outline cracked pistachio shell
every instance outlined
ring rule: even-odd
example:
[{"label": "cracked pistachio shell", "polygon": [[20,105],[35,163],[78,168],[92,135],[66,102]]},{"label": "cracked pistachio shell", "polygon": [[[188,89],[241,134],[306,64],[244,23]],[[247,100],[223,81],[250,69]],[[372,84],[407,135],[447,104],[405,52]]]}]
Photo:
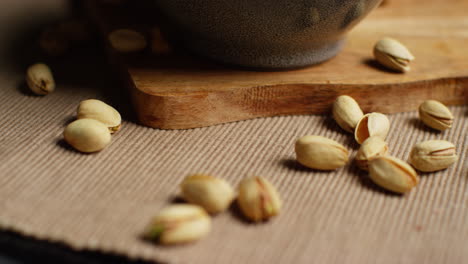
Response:
[{"label": "cracked pistachio shell", "polygon": [[399,193],[404,193],[409,191],[418,184],[419,178],[416,172],[410,165],[403,161],[399,159],[389,156],[379,156],[374,158],[369,161],[369,172],[371,180],[378,185],[383,188],[387,190]]},{"label": "cracked pistachio shell", "polygon": [[272,184],[262,177],[249,177],[251,178],[246,178],[240,182],[238,190],[238,204],[245,217],[252,221],[256,222],[268,219],[280,213],[282,202],[277,191]]},{"label": "cracked pistachio shell", "polygon": [[363,142],[358,151],[355,158],[357,164],[360,168],[364,170],[368,170],[368,161],[373,158],[379,156],[384,156],[388,154],[388,145],[384,140],[379,137],[370,137]]},{"label": "cracked pistachio shell", "polygon": [[181,194],[184,199],[189,202],[200,206],[210,213],[218,213],[224,211],[229,207],[235,196],[233,188],[224,180],[209,175],[201,174],[197,174],[186,177],[180,186],[181,188]]},{"label": "cracked pistachio shell", "polygon": [[158,242],[162,244],[176,244],[192,242],[200,239],[206,236],[211,231],[211,220],[208,214],[200,206],[188,204],[175,204],[163,209],[153,220],[144,234],[144,237],[150,240]]},{"label": "cracked pistachio shell", "polygon": [[118,29],[111,32],[108,36],[111,45],[116,51],[125,53],[134,52],[140,51],[146,48],[147,44],[146,38],[140,33],[136,31],[128,29]]},{"label": "cracked pistachio shell", "polygon": [[81,102],[78,107],[77,112],[77,118],[81,119],[85,118],[94,119],[102,123],[107,126],[110,132],[113,133],[119,130],[121,126],[121,116],[119,112],[111,106],[99,100],[93,99],[89,99]]},{"label": "cracked pistachio shell", "polygon": [[337,97],[333,105],[332,112],[335,120],[339,126],[348,132],[353,133],[356,126],[359,121],[363,116],[363,112],[356,101],[352,97],[345,95]]},{"label": "cracked pistachio shell", "polygon": [[333,170],[344,166],[348,161],[349,154],[347,149],[342,145],[335,141],[321,136],[308,135],[300,138],[296,142],[295,147],[296,157],[298,162],[307,167],[320,170]]},{"label": "cracked pistachio shell", "polygon": [[450,110],[443,104],[435,100],[427,100],[422,103],[419,107],[419,116],[423,123],[432,128],[438,130],[442,131],[451,128],[454,118]]},{"label": "cracked pistachio shell", "polygon": [[392,70],[400,72],[406,72],[410,70],[409,63],[414,60],[414,57],[408,49],[402,44],[398,41],[394,39],[390,38],[383,38],[375,44],[374,49],[374,56],[377,61],[384,66]]},{"label": "cracked pistachio shell", "polygon": [[424,172],[431,172],[446,169],[457,161],[458,157],[456,153],[456,149],[454,144],[450,142],[443,140],[429,140],[417,144],[414,146],[410,154],[410,163],[417,169]]},{"label": "cracked pistachio shell", "polygon": [[77,150],[83,152],[88,153],[95,152],[99,151],[103,149],[109,144],[111,140],[111,136],[107,126],[106,126],[100,122],[93,119],[80,119],[71,123],[65,128],[64,133],[64,137],[65,141]]},{"label": "cracked pistachio shell", "polygon": [[41,62],[36,64],[32,65],[27,69],[26,80],[28,86],[32,92],[38,95],[47,95],[55,90],[55,82],[51,71],[49,67]]},{"label": "cracked pistachio shell", "polygon": [[389,120],[386,115],[379,113],[370,113],[365,115],[364,115],[358,123],[355,130],[355,138],[358,143],[362,144],[367,138],[375,136],[385,140],[390,128],[390,124]]}]

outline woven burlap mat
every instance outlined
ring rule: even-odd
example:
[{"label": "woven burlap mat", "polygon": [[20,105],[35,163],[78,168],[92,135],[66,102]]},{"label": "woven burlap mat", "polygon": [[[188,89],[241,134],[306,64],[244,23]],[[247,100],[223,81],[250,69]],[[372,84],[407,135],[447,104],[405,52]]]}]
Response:
[{"label": "woven burlap mat", "polygon": [[[417,118],[417,112],[390,115],[391,129],[388,140],[393,155],[406,160],[414,143],[429,139],[445,139],[455,143],[459,153],[459,163],[438,173],[422,174],[419,186],[405,196],[394,195],[377,188],[353,163],[333,172],[320,172],[304,169],[294,161],[294,142],[297,137],[308,134],[322,135],[337,140],[355,153],[358,147],[350,135],[342,132],[328,116],[300,116],[265,118],[198,129],[175,131],[164,131],[139,126],[132,121],[125,93],[112,79],[100,52],[87,52],[70,59],[58,59],[50,62],[58,77],[57,91],[43,98],[29,94],[22,84],[25,63],[39,57],[26,57],[30,51],[7,45],[10,34],[3,34],[0,46],[4,60],[0,64],[0,227],[39,239],[62,242],[74,249],[89,249],[116,253],[134,258],[174,263],[464,263],[468,262],[467,187],[468,106],[450,107],[455,116],[454,128],[442,133],[427,129]],[[162,247],[140,240],[140,233],[158,211],[176,200],[179,182],[187,175],[196,172],[210,173],[225,179],[234,185],[248,175],[262,175],[278,187],[284,201],[284,211],[273,220],[262,224],[248,224],[233,210],[213,218],[213,229],[209,236],[197,243],[174,247]],[[86,98],[100,98],[118,107],[126,118],[121,131],[114,135],[110,146],[99,154],[83,155],[69,148],[62,140],[63,127],[73,118],[77,103]],[[36,15],[41,1],[8,1],[11,13],[19,15],[30,9]],[[9,14],[0,19],[0,31],[10,33],[13,20],[23,25],[24,20]],[[43,1],[53,5],[58,1]]]}]

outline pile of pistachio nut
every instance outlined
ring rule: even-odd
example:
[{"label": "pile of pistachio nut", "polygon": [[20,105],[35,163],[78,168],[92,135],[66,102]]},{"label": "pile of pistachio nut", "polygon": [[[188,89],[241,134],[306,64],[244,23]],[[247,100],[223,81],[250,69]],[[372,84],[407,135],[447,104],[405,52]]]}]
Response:
[{"label": "pile of pistachio nut", "polygon": [[[111,141],[111,134],[117,132],[121,127],[121,116],[119,112],[111,106],[99,100],[93,99],[81,101],[77,110],[77,120],[67,125],[63,134],[65,141],[75,149],[84,153],[90,153],[100,151],[106,147]],[[38,95],[47,95],[55,90],[55,83],[54,78],[50,69],[47,65],[41,63],[37,63],[28,68],[26,76],[26,81],[31,91]]]},{"label": "pile of pistachio nut", "polygon": [[[407,162],[389,155],[389,148],[385,140],[390,128],[390,122],[386,115],[379,113],[372,113],[364,114],[357,102],[349,96],[343,94],[335,100],[332,110],[334,119],[343,130],[354,134],[355,140],[361,145],[355,157],[355,161],[358,167],[369,172],[370,179],[379,186],[387,190],[398,193],[404,193],[409,191],[418,184],[419,178],[415,169],[424,172],[432,172],[445,169],[457,161],[456,147],[453,143],[443,140],[430,140],[418,143],[413,148],[409,157],[410,166]],[[297,160],[300,164],[313,169],[322,170],[333,170],[344,166],[348,162],[349,152],[344,146],[333,140],[318,135],[307,135],[296,140],[295,149]],[[419,117],[424,124],[436,130],[445,130],[451,128],[453,121],[453,115],[445,105],[435,100],[426,100],[419,107]]]},{"label": "pile of pistachio nut", "polygon": [[86,153],[90,153],[100,151],[106,147],[111,141],[111,134],[117,132],[121,127],[121,116],[119,112],[111,106],[99,100],[93,99],[81,101],[77,109],[77,120],[76,120],[66,126],[63,134],[65,141],[78,151]]},{"label": "pile of pistachio nut", "polygon": [[[209,214],[215,215],[225,211],[230,208],[231,204],[236,197],[235,190],[224,180],[210,175],[202,174],[195,174],[185,178],[180,185],[181,193],[181,197],[190,204],[174,204],[162,209],[158,215],[153,219],[144,232],[144,237],[149,240],[167,245],[185,243],[194,241],[204,237],[211,231],[211,219]],[[237,203],[240,210],[247,219],[254,222],[258,222],[267,220],[276,215],[279,214],[282,204],[280,197],[276,189],[269,181],[262,177],[248,177],[239,182],[237,197]]]}]

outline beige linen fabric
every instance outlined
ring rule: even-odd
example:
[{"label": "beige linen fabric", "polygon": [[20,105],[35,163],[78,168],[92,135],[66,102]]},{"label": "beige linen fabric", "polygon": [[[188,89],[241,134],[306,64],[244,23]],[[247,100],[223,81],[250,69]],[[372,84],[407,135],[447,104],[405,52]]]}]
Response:
[{"label": "beige linen fabric", "polygon": [[[454,142],[459,151],[459,162],[448,169],[437,173],[422,174],[419,186],[405,196],[395,195],[381,190],[370,182],[366,174],[358,170],[354,163],[333,172],[321,172],[305,169],[294,162],[294,140],[300,136],[314,134],[329,137],[345,145],[355,156],[358,146],[351,135],[343,132],[328,116],[300,116],[265,118],[191,130],[165,131],[147,128],[127,120],[120,131],[114,135],[111,145],[99,154],[84,155],[73,151],[62,140],[62,129],[72,118],[80,100],[97,97],[115,105],[124,113],[125,93],[110,80],[104,65],[92,59],[100,54],[94,53],[89,56],[78,56],[72,60],[59,60],[51,63],[58,77],[56,92],[45,97],[32,96],[17,86],[23,79],[23,67],[15,67],[12,61],[1,61],[0,82],[0,227],[40,239],[63,242],[75,249],[93,249],[121,254],[131,257],[173,263],[454,263],[468,263],[468,193],[467,188],[468,106],[450,107],[456,117],[453,129],[440,133],[428,129],[418,121],[416,112],[390,115],[391,125],[388,141],[392,155],[406,160],[413,144],[428,139],[444,139]],[[264,224],[248,224],[233,210],[213,218],[213,230],[209,236],[197,243],[174,247],[162,247],[142,241],[139,236],[150,220],[160,209],[172,203],[178,193],[178,185],[186,175],[197,172],[209,173],[225,179],[235,186],[245,176],[258,175],[266,177],[277,187],[284,201],[284,209],[279,216]],[[16,1],[10,0],[11,10],[26,9]],[[5,51],[6,45],[0,44]]]}]

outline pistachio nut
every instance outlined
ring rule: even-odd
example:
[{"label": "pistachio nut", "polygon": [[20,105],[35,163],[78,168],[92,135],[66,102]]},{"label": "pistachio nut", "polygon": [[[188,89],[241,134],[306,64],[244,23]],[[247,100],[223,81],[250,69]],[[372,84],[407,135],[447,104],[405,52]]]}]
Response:
[{"label": "pistachio nut", "polygon": [[211,231],[211,220],[208,214],[204,210],[204,209],[197,205],[185,204],[175,204],[163,209],[153,220],[144,233],[144,237],[150,240],[158,242],[162,244],[175,244],[191,242],[205,237]]},{"label": "pistachio nut", "polygon": [[80,103],[77,110],[77,118],[81,119],[85,118],[94,119],[102,123],[108,127],[110,132],[113,133],[117,131],[121,128],[121,116],[118,111],[111,106],[99,100],[93,99],[89,99],[81,102]]},{"label": "pistachio nut", "polygon": [[272,184],[262,177],[249,177],[241,181],[239,185],[238,204],[244,215],[249,219],[256,222],[268,219],[280,213],[282,202],[277,191]]},{"label": "pistachio nut", "polygon": [[165,55],[171,53],[172,49],[170,45],[166,39],[163,35],[159,27],[154,27],[151,32],[152,40],[152,44],[151,49],[152,53],[159,55]]},{"label": "pistachio nut", "polygon": [[363,112],[356,101],[352,97],[345,95],[337,97],[333,105],[332,112],[335,120],[341,128],[351,133],[353,133],[356,126],[359,121],[363,116]]},{"label": "pistachio nut", "polygon": [[408,49],[402,44],[398,41],[394,39],[390,38],[383,38],[376,43],[374,47],[374,56],[377,61],[384,66],[390,69],[401,72],[406,72],[410,70],[409,63],[414,60],[414,57]]},{"label": "pistachio nut", "polygon": [[311,7],[310,10],[308,18],[308,25],[317,25],[322,19],[318,8],[316,7]]},{"label": "pistachio nut", "polygon": [[453,143],[443,140],[429,140],[417,144],[414,146],[410,154],[410,163],[417,169],[424,172],[431,172],[445,169],[456,162],[458,158],[456,151],[455,145]]},{"label": "pistachio nut", "polygon": [[309,135],[300,138],[296,141],[295,148],[297,161],[303,165],[310,168],[322,170],[333,170],[344,166],[348,161],[349,154],[347,149],[342,145],[335,141],[321,136]]},{"label": "pistachio nut", "polygon": [[100,1],[104,4],[113,5],[121,5],[125,3],[127,1],[125,0],[102,0]]},{"label": "pistachio nut", "polygon": [[96,120],[92,119],[78,119],[67,126],[64,131],[64,137],[65,141],[77,150],[83,152],[88,153],[95,152],[99,151],[103,149],[109,144],[111,140],[111,136],[107,126]]},{"label": "pistachio nut", "polygon": [[395,192],[400,193],[404,193],[409,191],[418,184],[419,178],[416,172],[410,165],[403,161],[399,159],[389,156],[378,156],[369,160],[369,171],[371,180],[378,185],[385,189]]},{"label": "pistachio nut", "polygon": [[368,161],[373,158],[379,156],[384,156],[388,154],[388,145],[384,140],[379,137],[374,136],[370,137],[363,142],[355,157],[356,163],[360,168],[364,170],[368,170]]},{"label": "pistachio nut", "polygon": [[55,87],[55,83],[54,78],[50,69],[48,66],[42,63],[38,63],[31,66],[27,69],[26,80],[27,84],[31,91],[38,95],[46,95],[54,91]]},{"label": "pistachio nut", "polygon": [[140,33],[136,31],[128,29],[119,29],[111,32],[108,36],[109,41],[112,46],[116,51],[126,53],[131,52],[135,52],[140,51],[146,48],[147,44],[146,38]]},{"label": "pistachio nut", "polygon": [[432,128],[438,130],[442,131],[451,128],[454,118],[450,110],[443,104],[435,100],[427,100],[422,103],[419,107],[419,116],[423,123]]},{"label": "pistachio nut", "polygon": [[62,34],[61,30],[57,27],[50,27],[43,31],[40,36],[39,41],[39,45],[42,50],[46,53],[51,56],[60,56],[65,54],[69,49],[70,45],[69,41],[66,36]]},{"label": "pistachio nut", "polygon": [[70,20],[68,20],[60,23],[58,26],[58,31],[65,37],[69,40],[73,42],[83,42],[89,39],[90,37],[90,33],[84,20],[74,19]]},{"label": "pistachio nut", "polygon": [[210,213],[218,213],[224,211],[229,207],[235,196],[233,188],[224,180],[209,175],[201,174],[187,176],[180,185],[182,197],[189,202],[200,206]]},{"label": "pistachio nut", "polygon": [[390,124],[389,120],[386,115],[379,113],[374,112],[364,115],[358,123],[355,130],[355,138],[358,143],[361,144],[368,138],[374,136],[379,137],[384,140],[385,140],[390,128]]}]

